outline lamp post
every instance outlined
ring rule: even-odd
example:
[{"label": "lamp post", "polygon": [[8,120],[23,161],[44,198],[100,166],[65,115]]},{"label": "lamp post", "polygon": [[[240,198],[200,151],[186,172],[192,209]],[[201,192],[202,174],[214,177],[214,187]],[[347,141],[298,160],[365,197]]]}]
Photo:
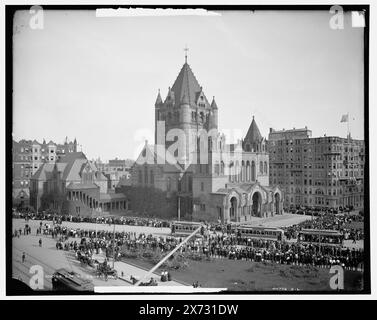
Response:
[{"label": "lamp post", "polygon": [[178,194],[178,221],[180,221],[180,197]]}]

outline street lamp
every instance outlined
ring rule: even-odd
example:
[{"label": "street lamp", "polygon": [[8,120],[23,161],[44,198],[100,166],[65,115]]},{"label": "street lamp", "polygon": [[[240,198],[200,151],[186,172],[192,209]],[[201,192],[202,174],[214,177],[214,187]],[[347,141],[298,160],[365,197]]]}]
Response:
[{"label": "street lamp", "polygon": [[178,221],[180,221],[180,197],[178,194]]}]

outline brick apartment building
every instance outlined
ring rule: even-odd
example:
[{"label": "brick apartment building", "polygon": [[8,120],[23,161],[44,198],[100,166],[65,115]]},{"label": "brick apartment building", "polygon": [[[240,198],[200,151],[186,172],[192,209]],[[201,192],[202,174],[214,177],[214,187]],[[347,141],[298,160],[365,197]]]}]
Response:
[{"label": "brick apartment building", "polygon": [[306,127],[301,129],[281,130],[277,131],[271,128],[268,140],[268,150],[270,157],[270,168],[269,172],[270,184],[277,184],[283,188],[285,196],[285,208],[300,207],[331,208],[363,208],[365,148],[363,140],[355,140],[350,137],[344,138],[332,136],[326,136],[313,138],[310,130]]},{"label": "brick apartment building", "polygon": [[77,142],[75,138],[74,141],[70,141],[66,138],[64,144],[57,144],[52,141],[46,143],[45,139],[41,144],[36,140],[27,140],[23,139],[17,142],[18,141],[13,140],[12,149],[12,155],[13,159],[12,168],[12,182],[13,186],[12,190],[13,202],[13,206],[23,206],[29,204],[29,194],[30,178],[40,167],[43,163],[53,163],[64,155],[73,152],[77,152]]}]

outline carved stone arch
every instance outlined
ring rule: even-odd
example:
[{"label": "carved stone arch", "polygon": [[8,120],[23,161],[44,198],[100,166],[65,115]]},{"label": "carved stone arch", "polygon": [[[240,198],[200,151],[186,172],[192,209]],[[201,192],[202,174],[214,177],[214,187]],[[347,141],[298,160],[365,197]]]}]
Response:
[{"label": "carved stone arch", "polygon": [[236,197],[238,205],[240,204],[241,200],[241,194],[236,191],[235,189],[231,189],[227,196],[227,203],[229,207],[230,205],[231,198]]}]

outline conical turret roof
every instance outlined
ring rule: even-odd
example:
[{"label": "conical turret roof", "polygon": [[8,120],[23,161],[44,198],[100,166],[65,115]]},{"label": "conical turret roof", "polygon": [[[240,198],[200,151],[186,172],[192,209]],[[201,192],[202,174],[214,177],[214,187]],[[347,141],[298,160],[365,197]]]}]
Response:
[{"label": "conical turret roof", "polygon": [[248,131],[244,140],[245,141],[247,141],[251,143],[256,142],[260,142],[263,138],[253,116],[253,119]]},{"label": "conical turret roof", "polygon": [[180,71],[180,72],[172,87],[172,90],[174,93],[175,98],[177,102],[181,102],[184,96],[186,96],[190,105],[195,106],[195,100],[197,93],[201,91],[201,88],[190,67],[186,62]]},{"label": "conical turret roof", "polygon": [[158,92],[158,95],[156,99],[155,105],[158,105],[163,103],[160,93],[160,89]]},{"label": "conical turret roof", "polygon": [[217,106],[216,101],[215,103],[215,98],[214,96],[211,104],[211,108],[214,109],[218,109]]}]

